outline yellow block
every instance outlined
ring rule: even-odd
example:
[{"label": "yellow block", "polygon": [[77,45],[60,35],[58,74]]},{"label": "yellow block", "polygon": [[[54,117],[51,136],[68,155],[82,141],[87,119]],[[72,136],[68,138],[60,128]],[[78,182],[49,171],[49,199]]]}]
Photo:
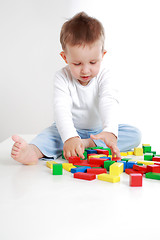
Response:
[{"label": "yellow block", "polygon": [[142,144],[142,148],[144,146],[150,146],[150,144]]},{"label": "yellow block", "polygon": [[110,165],[109,169],[109,173],[112,175],[117,176],[121,174],[123,172],[124,168],[124,164],[119,162],[118,163],[116,162],[114,163],[111,165]]},{"label": "yellow block", "polygon": [[127,156],[127,153],[125,152],[120,152],[121,156]]},{"label": "yellow block", "polygon": [[134,152],[133,151],[129,151],[128,153],[127,151],[127,155],[134,155]]},{"label": "yellow block", "polygon": [[137,156],[143,156],[143,148],[136,148],[138,147],[134,148],[134,155]]},{"label": "yellow block", "polygon": [[114,176],[110,174],[102,173],[104,174],[99,174],[97,177],[97,179],[104,181],[111,182],[111,183],[115,183],[120,181],[120,176]]},{"label": "yellow block", "polygon": [[109,155],[107,156],[111,158],[112,161],[112,156],[113,155]]},{"label": "yellow block", "polygon": [[88,156],[88,159],[93,158],[108,157],[106,156],[108,155],[100,154],[96,154],[94,155]]},{"label": "yellow block", "polygon": [[137,163],[141,163],[145,165],[154,165],[154,162],[152,161],[138,160],[137,159]]},{"label": "yellow block", "polygon": [[53,169],[53,164],[57,164],[57,162],[53,161],[47,161],[46,164],[46,166],[52,169]]},{"label": "yellow block", "polygon": [[65,169],[65,170],[70,172],[72,168],[77,168],[71,163],[62,163],[63,169]]}]

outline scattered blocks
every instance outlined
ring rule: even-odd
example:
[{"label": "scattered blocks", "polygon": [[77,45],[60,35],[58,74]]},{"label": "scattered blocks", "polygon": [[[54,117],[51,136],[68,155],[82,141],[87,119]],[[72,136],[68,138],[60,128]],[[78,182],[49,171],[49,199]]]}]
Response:
[{"label": "scattered blocks", "polygon": [[116,162],[114,161],[112,161],[108,160],[110,161],[105,161],[104,164],[104,168],[109,171],[110,164],[111,166],[112,164]]},{"label": "scattered blocks", "polygon": [[138,163],[135,161],[128,161],[126,164],[126,168],[128,169],[129,168],[133,168],[133,164],[134,165]]},{"label": "scattered blocks", "polygon": [[111,183],[115,183],[120,181],[120,176],[114,176],[110,174],[102,173],[104,174],[99,174],[97,177],[97,179],[104,181],[111,182]]},{"label": "scattered blocks", "polygon": [[136,164],[134,164],[133,167],[133,169],[143,174],[145,174],[147,171],[147,166],[140,166]]},{"label": "scattered blocks", "polygon": [[136,148],[138,147],[134,148],[134,155],[137,156],[143,156],[143,148]]},{"label": "scattered blocks", "polygon": [[118,176],[119,175],[123,172],[124,168],[123,163],[117,162],[115,163],[111,165],[110,165],[109,169],[109,173],[112,175]]},{"label": "scattered blocks", "polygon": [[72,156],[74,157],[69,157],[69,163],[73,163],[74,164],[82,162],[81,161],[80,157],[76,156]]},{"label": "scattered blocks", "polygon": [[53,164],[53,175],[62,175],[63,173],[63,171],[62,164]]},{"label": "scattered blocks", "polygon": [[107,170],[104,168],[95,168],[93,169],[92,167],[91,169],[87,169],[87,173],[92,173],[98,175],[98,174],[107,173]]},{"label": "scattered blocks", "polygon": [[71,173],[84,172],[86,172],[88,168],[92,168],[91,167],[85,166],[82,167],[74,168],[71,169]]},{"label": "scattered blocks", "polygon": [[64,170],[65,168],[65,170],[70,172],[72,168],[77,168],[71,163],[63,163],[62,166]]},{"label": "scattered blocks", "polygon": [[74,178],[82,179],[85,180],[89,180],[90,181],[96,179],[96,175],[91,173],[75,172],[77,173],[74,173]]},{"label": "scattered blocks", "polygon": [[153,165],[155,163],[151,161],[139,160],[137,160],[137,163],[140,163],[146,165]]},{"label": "scattered blocks", "polygon": [[160,166],[158,165],[147,165],[147,172],[149,172],[160,173]]},{"label": "scattered blocks", "polygon": [[130,173],[130,186],[133,187],[142,187],[142,174],[138,173]]}]

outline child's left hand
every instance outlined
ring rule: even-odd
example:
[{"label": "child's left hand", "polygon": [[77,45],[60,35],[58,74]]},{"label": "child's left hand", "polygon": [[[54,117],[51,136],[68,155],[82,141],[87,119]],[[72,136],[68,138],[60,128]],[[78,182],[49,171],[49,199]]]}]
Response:
[{"label": "child's left hand", "polygon": [[116,154],[116,157],[121,158],[120,152],[117,146],[117,138],[113,133],[107,132],[102,132],[96,135],[92,135],[90,136],[91,138],[96,140],[101,139],[106,145],[106,146],[110,148],[112,153],[112,156],[115,156]]}]

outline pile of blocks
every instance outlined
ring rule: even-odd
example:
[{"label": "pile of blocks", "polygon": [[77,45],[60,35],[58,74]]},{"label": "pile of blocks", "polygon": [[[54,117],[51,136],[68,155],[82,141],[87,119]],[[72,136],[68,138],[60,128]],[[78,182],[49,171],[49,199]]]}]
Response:
[{"label": "pile of blocks", "polygon": [[[124,172],[130,176],[129,185],[132,187],[141,187],[142,185],[143,175],[147,178],[160,180],[160,155],[156,155],[156,152],[151,150],[151,146],[148,144],[143,144],[141,148],[134,148],[134,151],[127,152],[121,152],[121,158],[112,157],[110,148],[94,147],[85,149],[84,156],[86,160],[82,160],[79,156],[70,157],[68,162],[63,163],[59,164],[54,161],[47,161],[46,163],[47,167],[51,168],[53,175],[63,175],[63,169],[72,173],[74,178],[76,178],[90,181],[96,179],[108,182],[115,183],[120,182],[120,175]],[[64,157],[62,151],[62,159]],[[133,156],[136,156],[136,158],[133,159]],[[136,159],[140,157],[142,159]]]}]

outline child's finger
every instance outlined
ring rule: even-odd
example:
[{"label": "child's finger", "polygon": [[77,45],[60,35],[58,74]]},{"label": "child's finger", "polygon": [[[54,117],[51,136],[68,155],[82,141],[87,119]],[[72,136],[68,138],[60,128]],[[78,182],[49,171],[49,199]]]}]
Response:
[{"label": "child's finger", "polygon": [[83,159],[84,159],[84,155],[83,154],[84,150],[83,149],[81,146],[78,146],[76,150],[79,157]]}]

